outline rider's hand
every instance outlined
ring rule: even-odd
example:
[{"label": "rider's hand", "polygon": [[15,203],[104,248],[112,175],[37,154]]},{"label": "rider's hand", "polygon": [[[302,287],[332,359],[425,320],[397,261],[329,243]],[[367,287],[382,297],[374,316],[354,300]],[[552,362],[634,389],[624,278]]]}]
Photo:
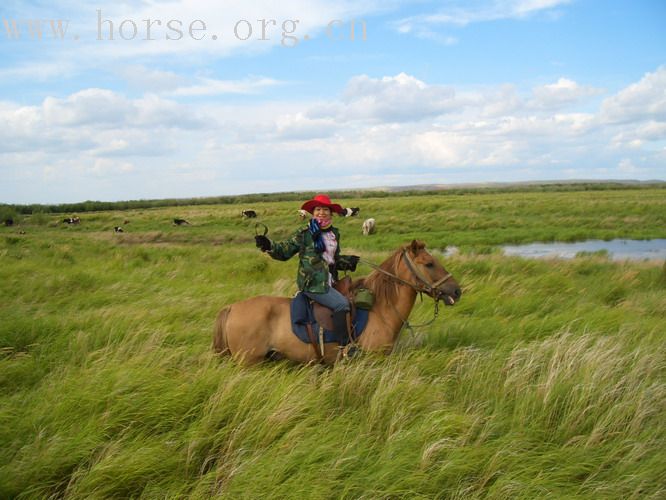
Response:
[{"label": "rider's hand", "polygon": [[255,241],[257,248],[261,249],[264,252],[269,251],[272,247],[271,241],[266,236],[262,235],[258,235],[256,236],[255,237]]},{"label": "rider's hand", "polygon": [[352,272],[356,271],[356,268],[361,257],[353,255],[349,255],[351,256],[348,256],[349,262],[349,270]]}]

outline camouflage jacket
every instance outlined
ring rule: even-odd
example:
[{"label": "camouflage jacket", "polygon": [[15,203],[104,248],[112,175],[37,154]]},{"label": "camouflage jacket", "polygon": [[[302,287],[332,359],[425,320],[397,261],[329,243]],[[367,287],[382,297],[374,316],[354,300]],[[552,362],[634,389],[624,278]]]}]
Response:
[{"label": "camouflage jacket", "polygon": [[272,242],[272,248],[267,253],[276,260],[286,261],[297,253],[299,254],[299,263],[297,277],[297,285],[300,290],[315,293],[325,293],[329,287],[328,281],[329,271],[333,276],[333,280],[337,280],[337,271],[350,270],[349,256],[340,255],[340,235],[338,229],[334,227],[330,229],[334,234],[338,243],[335,253],[335,268],[330,270],[322,255],[316,252],[312,236],[307,226],[298,230],[287,240],[280,242]]}]

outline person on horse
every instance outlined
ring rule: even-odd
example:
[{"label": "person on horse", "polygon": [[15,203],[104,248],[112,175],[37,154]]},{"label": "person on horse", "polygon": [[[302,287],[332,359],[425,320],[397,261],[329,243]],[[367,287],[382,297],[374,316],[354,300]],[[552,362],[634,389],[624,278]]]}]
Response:
[{"label": "person on horse", "polygon": [[306,296],[332,310],[333,329],[337,338],[346,340],[349,335],[349,318],[350,304],[346,297],[336,290],[333,286],[338,277],[338,271],[355,271],[359,260],[358,255],[340,255],[340,233],[332,224],[332,213],[344,216],[347,212],[338,204],[332,203],[328,195],[319,194],[312,199],[304,203],[301,208],[313,215],[307,226],[298,230],[287,240],[280,242],[274,242],[262,234],[255,236],[256,246],[275,260],[285,261],[298,253],[299,259],[297,286]]}]

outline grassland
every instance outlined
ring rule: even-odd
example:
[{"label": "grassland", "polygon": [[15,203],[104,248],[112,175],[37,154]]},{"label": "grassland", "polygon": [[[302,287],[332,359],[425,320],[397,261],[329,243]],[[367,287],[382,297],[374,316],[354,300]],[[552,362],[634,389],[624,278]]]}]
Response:
[{"label": "grassland", "polygon": [[[387,357],[363,356],[330,369],[273,362],[248,370],[211,354],[211,328],[216,312],[225,304],[256,294],[290,295],[294,290],[295,262],[274,262],[253,248],[254,222],[239,218],[241,208],[254,208],[275,238],[286,236],[298,226],[295,201],[169,207],[86,213],[78,227],[59,224],[60,216],[41,214],[23,217],[21,226],[0,230],[0,498],[664,498],[666,494],[666,379],[666,268],[663,262],[614,262],[599,254],[568,260],[531,261],[502,256],[495,245],[536,241],[666,237],[666,189],[625,189],[588,192],[447,193],[345,200],[345,206],[361,206],[361,216],[377,218],[378,234],[363,238],[358,218],[339,220],[344,251],[377,262],[413,238],[423,239],[436,253],[453,244],[462,252],[443,261],[463,286],[464,298],[430,326],[404,333],[395,352]],[[432,301],[423,300],[411,315],[415,324],[432,318]],[[193,226],[171,226],[174,216],[188,219]],[[114,234],[115,225],[122,225],[126,233]]]}]

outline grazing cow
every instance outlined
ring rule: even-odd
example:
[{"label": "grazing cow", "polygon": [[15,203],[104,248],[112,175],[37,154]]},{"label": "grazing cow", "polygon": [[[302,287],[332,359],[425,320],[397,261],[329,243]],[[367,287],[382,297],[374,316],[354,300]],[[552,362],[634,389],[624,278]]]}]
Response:
[{"label": "grazing cow", "polygon": [[178,218],[174,218],[176,219],[173,219],[173,225],[179,225],[177,226],[184,225],[191,225],[187,220]]},{"label": "grazing cow", "polygon": [[241,216],[245,218],[255,218],[258,216],[257,215],[256,211],[252,210],[242,210],[241,212]]},{"label": "grazing cow", "polygon": [[345,217],[356,216],[360,212],[360,208],[358,207],[352,207],[350,208],[345,208],[344,211],[344,215]]},{"label": "grazing cow", "polygon": [[307,218],[308,214],[308,213],[306,210],[300,209],[298,211],[299,216],[301,220],[305,220]]},{"label": "grazing cow", "polygon": [[125,219],[123,223],[125,224],[129,224],[130,222],[130,220],[126,219]]},{"label": "grazing cow", "polygon": [[118,226],[115,226],[114,228],[114,232],[119,233],[120,233],[124,232],[122,227]]},{"label": "grazing cow", "polygon": [[369,235],[374,233],[375,231],[375,219],[373,218],[369,218],[363,222],[362,229],[363,235]]},{"label": "grazing cow", "polygon": [[5,218],[4,225],[8,227],[15,225],[14,224],[14,220],[11,218],[7,218],[6,220]]},{"label": "grazing cow", "polygon": [[73,217],[70,217],[63,219],[62,223],[73,224],[79,224],[80,222],[80,218],[77,216]]}]

